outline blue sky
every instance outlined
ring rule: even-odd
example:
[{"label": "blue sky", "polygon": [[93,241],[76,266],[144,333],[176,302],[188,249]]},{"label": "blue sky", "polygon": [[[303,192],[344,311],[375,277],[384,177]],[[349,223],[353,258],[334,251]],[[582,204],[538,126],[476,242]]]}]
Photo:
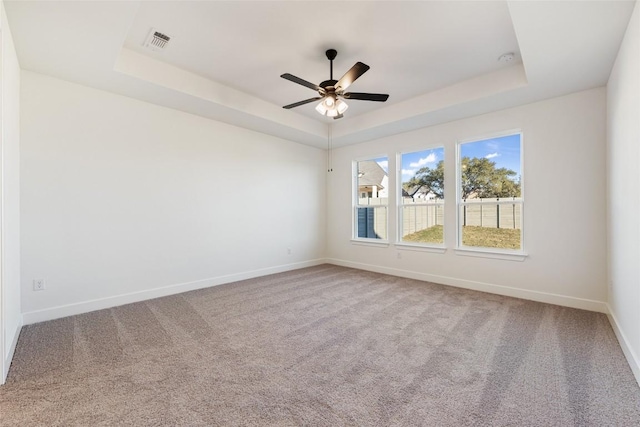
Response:
[{"label": "blue sky", "polygon": [[516,134],[497,138],[493,138],[469,143],[460,144],[460,157],[470,157],[487,158],[496,163],[497,169],[502,167],[516,171],[516,179],[521,175],[520,154],[520,135]]},{"label": "blue sky", "polygon": [[444,147],[432,149],[402,154],[402,182],[405,182],[411,179],[414,175],[416,171],[424,167],[428,167],[432,169],[436,167],[439,161],[444,160]]},{"label": "blue sky", "polygon": [[[515,180],[521,175],[520,154],[520,134],[515,134],[502,137],[493,138],[460,144],[460,157],[470,157],[487,158],[495,163],[497,168],[505,168],[510,169],[516,172]],[[402,154],[401,164],[402,172],[402,182],[406,182],[413,177],[416,171],[423,167],[435,168],[440,160],[444,160],[444,147],[436,148]],[[388,159],[386,157],[374,159],[384,170],[388,172]]]}]

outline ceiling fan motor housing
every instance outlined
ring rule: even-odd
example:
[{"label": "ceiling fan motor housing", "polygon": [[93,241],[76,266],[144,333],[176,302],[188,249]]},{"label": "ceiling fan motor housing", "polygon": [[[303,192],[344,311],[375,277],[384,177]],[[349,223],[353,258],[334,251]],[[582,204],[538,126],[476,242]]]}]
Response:
[{"label": "ceiling fan motor housing", "polygon": [[329,90],[333,89],[338,81],[336,80],[326,80],[319,84],[320,87],[324,89]]}]

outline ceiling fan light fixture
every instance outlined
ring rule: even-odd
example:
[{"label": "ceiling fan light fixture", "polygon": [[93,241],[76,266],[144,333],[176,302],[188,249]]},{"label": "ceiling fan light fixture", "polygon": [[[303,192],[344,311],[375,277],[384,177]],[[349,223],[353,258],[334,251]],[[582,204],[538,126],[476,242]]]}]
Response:
[{"label": "ceiling fan light fixture", "polygon": [[322,101],[315,107],[316,111],[322,115],[326,115],[328,110],[325,106],[323,101]]},{"label": "ceiling fan light fixture", "polygon": [[337,110],[335,109],[330,109],[332,110],[327,110],[326,115],[326,116],[331,117],[337,117],[339,114]]},{"label": "ceiling fan light fixture", "polygon": [[326,116],[331,117],[336,117],[342,115],[346,110],[349,106],[345,102],[338,98],[333,96],[328,96],[318,104],[315,109],[319,113]]},{"label": "ceiling fan light fixture", "polygon": [[333,96],[327,96],[324,102],[326,108],[329,109],[333,108],[335,103],[335,100]]}]

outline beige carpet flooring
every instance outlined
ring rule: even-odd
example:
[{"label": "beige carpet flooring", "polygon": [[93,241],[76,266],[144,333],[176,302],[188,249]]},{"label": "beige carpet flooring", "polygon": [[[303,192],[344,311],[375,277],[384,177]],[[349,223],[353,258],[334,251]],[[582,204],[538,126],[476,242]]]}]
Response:
[{"label": "beige carpet flooring", "polygon": [[640,391],[605,315],[339,267],[322,265],[23,327],[7,384],[0,388],[0,425],[7,426],[228,426],[274,425],[279,426],[640,426]]}]

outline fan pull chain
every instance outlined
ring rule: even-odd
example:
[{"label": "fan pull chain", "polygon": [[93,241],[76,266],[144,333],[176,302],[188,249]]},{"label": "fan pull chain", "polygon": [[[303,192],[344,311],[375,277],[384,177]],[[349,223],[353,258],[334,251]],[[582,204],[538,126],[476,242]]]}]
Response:
[{"label": "fan pull chain", "polygon": [[327,158],[327,162],[328,168],[327,172],[331,172],[333,171],[332,166],[332,125],[330,122],[328,125],[328,137]]}]

